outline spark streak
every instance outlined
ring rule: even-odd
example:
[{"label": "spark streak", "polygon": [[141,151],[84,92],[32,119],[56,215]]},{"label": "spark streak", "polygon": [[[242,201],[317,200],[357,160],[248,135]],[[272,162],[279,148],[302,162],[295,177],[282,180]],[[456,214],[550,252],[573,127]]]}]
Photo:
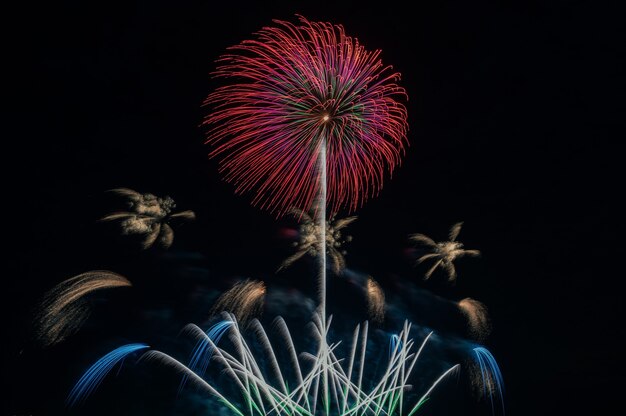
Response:
[{"label": "spark streak", "polygon": [[488,397],[491,405],[492,413],[495,414],[495,402],[499,400],[501,405],[503,414],[505,410],[503,394],[504,386],[503,378],[497,363],[490,351],[483,347],[477,347],[473,349],[476,356],[476,360],[479,366],[481,380],[480,381],[483,396]]},{"label": "spark streak", "polygon": [[117,363],[121,361],[126,357],[134,352],[149,348],[149,345],[137,343],[138,344],[130,344],[119,347],[102,357],[86,371],[73,388],[70,393],[67,399],[68,406],[72,407],[84,401],[100,384],[104,378]]},{"label": "spark streak", "polygon": [[368,312],[370,319],[374,322],[378,323],[382,323],[384,319],[385,311],[385,297],[381,287],[372,277],[368,277],[367,284],[367,292]]},{"label": "spark streak", "polygon": [[97,290],[131,286],[130,282],[122,276],[109,271],[97,270],[81,274],[60,283],[46,293],[40,309],[35,318],[34,323],[38,338],[46,347],[60,342],[78,330],[89,316],[89,306],[82,301],[85,296]]},{"label": "spark streak", "polygon": [[246,323],[250,317],[254,317],[262,311],[266,288],[263,282],[246,279],[245,281],[239,282],[219,297],[212,309],[211,316],[224,311],[233,313],[242,325]]},{"label": "spark streak", "polygon": [[477,341],[482,341],[489,335],[490,329],[490,323],[486,306],[480,302],[471,298],[464,298],[458,304],[458,306],[467,319],[470,328],[470,332]]}]

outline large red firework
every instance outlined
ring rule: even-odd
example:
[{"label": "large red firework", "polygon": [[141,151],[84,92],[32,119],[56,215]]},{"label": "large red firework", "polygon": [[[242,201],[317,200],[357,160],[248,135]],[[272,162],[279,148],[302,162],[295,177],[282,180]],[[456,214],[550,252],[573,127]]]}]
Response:
[{"label": "large red firework", "polygon": [[237,193],[254,193],[253,203],[280,216],[294,207],[306,211],[312,209],[320,184],[318,165],[322,149],[326,150],[327,190],[327,205],[331,213],[343,208],[353,211],[381,190],[386,170],[391,173],[401,160],[407,140],[407,114],[405,106],[396,99],[407,99],[405,90],[397,85],[400,75],[380,61],[380,50],[368,51],[354,38],[347,36],[342,26],[321,22],[311,22],[300,16],[300,25],[275,20],[277,27],[264,27],[255,38],[229,48],[229,53],[220,57],[214,76],[233,79],[233,83],[219,87],[204,102],[213,110],[202,123],[209,126],[207,142],[213,146],[209,157],[220,157],[220,171],[226,180],[235,184]]}]

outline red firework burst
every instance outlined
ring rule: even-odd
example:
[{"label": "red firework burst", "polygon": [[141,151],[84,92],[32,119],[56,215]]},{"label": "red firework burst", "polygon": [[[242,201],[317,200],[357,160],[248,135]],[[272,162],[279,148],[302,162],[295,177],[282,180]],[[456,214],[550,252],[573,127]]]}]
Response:
[{"label": "red firework burst", "polygon": [[264,27],[254,39],[229,48],[229,53],[220,57],[214,76],[235,80],[230,84],[221,86],[208,96],[204,102],[213,110],[202,123],[208,127],[207,143],[213,146],[209,157],[220,157],[220,171],[226,181],[235,183],[237,193],[254,193],[253,204],[282,216],[293,206],[305,211],[312,209],[320,184],[317,166],[325,141],[327,180],[327,205],[332,214],[343,207],[353,211],[381,190],[386,170],[391,173],[401,160],[407,140],[407,114],[405,106],[396,99],[407,99],[405,90],[397,85],[400,75],[381,62],[379,50],[368,51],[354,38],[347,36],[342,26],[321,22],[311,22],[300,16],[300,25],[275,20],[278,27]]}]

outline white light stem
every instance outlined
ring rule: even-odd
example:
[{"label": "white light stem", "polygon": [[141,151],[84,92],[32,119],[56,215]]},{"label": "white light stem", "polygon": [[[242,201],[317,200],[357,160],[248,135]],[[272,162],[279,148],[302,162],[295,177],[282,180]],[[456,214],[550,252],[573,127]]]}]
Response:
[{"label": "white light stem", "polygon": [[322,326],[324,329],[326,326],[326,241],[326,210],[327,188],[327,176],[326,153],[326,137],[323,132],[321,142],[318,168],[320,176],[320,182],[318,201],[318,206],[317,213],[318,217],[317,221],[320,232],[320,246],[319,251],[320,257],[319,265],[320,269],[319,274],[319,284],[320,310]]}]

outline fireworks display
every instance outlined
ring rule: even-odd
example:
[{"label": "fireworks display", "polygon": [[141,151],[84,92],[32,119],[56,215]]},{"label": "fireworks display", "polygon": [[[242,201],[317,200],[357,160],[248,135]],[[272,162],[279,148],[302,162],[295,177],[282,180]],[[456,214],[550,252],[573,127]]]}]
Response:
[{"label": "fireworks display", "polygon": [[11,214],[4,218],[5,283],[3,293],[8,312],[3,345],[4,414],[18,416],[399,416],[602,415],[620,412],[624,375],[619,369],[626,347],[620,256],[626,248],[622,237],[623,125],[621,88],[625,83],[621,2],[503,2],[221,1],[61,2],[8,2],[6,8],[5,87],[5,207]]},{"label": "fireworks display", "polygon": [[[135,358],[153,375],[154,364],[164,364],[178,384],[178,401],[188,399],[192,389],[207,405],[220,404],[211,414],[226,412],[239,416],[413,416],[438,399],[434,390],[469,370],[472,385],[479,391],[479,400],[488,400],[495,415],[495,402],[503,402],[503,379],[494,356],[482,345],[491,330],[486,305],[468,297],[458,302],[439,297],[397,276],[376,272],[377,281],[366,272],[347,267],[345,247],[353,238],[345,232],[358,216],[337,217],[341,211],[353,212],[381,192],[384,180],[398,167],[408,145],[407,94],[398,84],[401,75],[382,63],[380,50],[368,51],[339,25],[300,18],[296,24],[278,20],[220,56],[215,76],[222,84],[203,102],[209,112],[203,122],[212,159],[217,157],[223,179],[234,184],[237,194],[252,194],[252,204],[278,217],[290,215],[298,222],[298,230],[290,230],[295,252],[282,261],[275,273],[240,275],[229,269],[186,263],[178,269],[181,280],[166,280],[169,262],[204,256],[178,249],[135,251],[127,266],[135,273],[142,261],[155,261],[149,270],[165,270],[149,283],[133,280],[146,294],[186,292],[186,301],[163,299],[124,304],[152,346],[128,340],[130,323],[115,340],[118,346],[88,366],[66,395],[66,406],[77,412],[114,369]],[[46,346],[58,344],[80,328],[90,314],[85,296],[97,290],[132,285],[125,277],[108,271],[92,271],[62,282],[46,294],[34,324],[39,342]],[[117,187],[109,191],[124,200],[126,208],[105,215],[99,221],[119,226],[122,235],[136,238],[144,250],[154,247],[170,248],[174,240],[173,220],[194,220],[194,211],[175,212],[174,199]],[[454,261],[464,256],[480,256],[479,250],[467,250],[457,240],[463,223],[452,226],[448,241],[438,242],[421,233],[408,237],[428,250],[416,262],[433,261],[424,279],[441,267],[452,282],[458,277]],[[291,278],[297,268],[278,274],[306,256],[316,260],[315,277],[318,283],[314,290],[308,283],[296,286]],[[422,313],[434,305],[432,314],[451,312],[453,321],[441,336]],[[177,336],[153,333],[147,319],[161,319],[166,329],[176,328]],[[200,322],[192,319],[191,299],[200,304]],[[331,299],[340,305],[327,306],[327,288],[337,291]],[[420,318],[414,325],[409,316]],[[196,414],[184,408],[183,414]]]},{"label": "fireworks display", "polygon": [[253,203],[280,216],[295,207],[307,212],[314,208],[314,202],[320,187],[320,178],[316,171],[324,141],[327,148],[327,204],[333,214],[343,206],[353,211],[369,198],[379,194],[386,172],[392,172],[399,163],[407,142],[407,111],[400,101],[406,98],[405,90],[395,84],[401,76],[382,63],[379,51],[368,52],[355,38],[347,36],[342,26],[309,21],[301,16],[299,25],[276,20],[277,27],[264,27],[254,40],[248,40],[230,48],[229,52],[221,57],[215,76],[229,81],[208,96],[205,102],[210,112],[203,123],[208,127],[207,141],[212,147],[210,157],[220,157],[220,171],[226,180],[235,184],[237,193],[254,193]]},{"label": "fireworks display", "polygon": [[[335,220],[335,214],[341,207],[353,211],[380,190],[385,172],[391,172],[399,163],[406,144],[406,109],[395,99],[406,98],[404,90],[395,84],[400,77],[382,64],[379,51],[367,52],[356,40],[346,35],[342,26],[309,21],[301,16],[299,25],[276,20],[277,26],[261,29],[256,40],[244,41],[221,57],[215,76],[231,81],[209,95],[204,103],[212,109],[205,120],[212,157],[220,157],[220,170],[226,180],[235,183],[237,193],[255,193],[252,203],[280,216],[291,213],[300,223],[296,252],[281,263],[280,271],[308,254],[318,260],[319,305],[312,319],[314,350],[297,354],[294,341],[283,317],[276,318],[272,327],[278,331],[281,340],[275,345],[258,319],[267,292],[264,283],[247,279],[240,282],[217,298],[210,315],[223,314],[225,318],[205,331],[190,323],[184,330],[197,340],[188,365],[170,355],[157,350],[148,351],[143,357],[169,365],[183,375],[179,393],[191,382],[216,398],[237,416],[270,415],[298,416],[331,415],[411,416],[422,407],[435,387],[461,367],[450,364],[419,397],[409,392],[415,364],[433,333],[426,335],[418,350],[409,334],[412,325],[405,321],[400,332],[389,336],[389,360],[380,374],[365,376],[369,326],[367,320],[355,328],[346,359],[336,356],[341,342],[330,342],[329,335],[333,315],[326,315],[327,257],[336,276],[346,268],[343,246],[352,237],[343,235],[343,229],[356,220],[355,216]],[[146,234],[145,248],[161,238],[167,217],[172,218],[173,201],[124,189],[116,191],[130,199],[133,212],[114,213],[104,219],[124,219],[127,233]],[[434,250],[418,260],[436,259],[426,278],[442,265],[452,281],[457,277],[453,261],[463,255],[479,255],[477,250],[465,250],[457,240],[462,223],[451,228],[450,241],[437,243],[422,233],[410,237]],[[366,277],[365,288],[368,315],[373,323],[383,324],[387,302],[382,288],[372,277]],[[91,380],[100,380],[122,353],[123,346],[102,358],[107,363],[88,370],[69,397],[73,402],[94,384]],[[471,331],[481,336],[486,334],[486,312],[482,304],[467,298],[457,305],[467,318]],[[209,381],[207,369],[214,360],[244,397],[243,401],[227,397],[228,389]],[[474,350],[484,383],[500,382],[487,350]],[[257,339],[249,344],[239,325],[251,328]],[[226,336],[230,348],[216,345]]]}]

